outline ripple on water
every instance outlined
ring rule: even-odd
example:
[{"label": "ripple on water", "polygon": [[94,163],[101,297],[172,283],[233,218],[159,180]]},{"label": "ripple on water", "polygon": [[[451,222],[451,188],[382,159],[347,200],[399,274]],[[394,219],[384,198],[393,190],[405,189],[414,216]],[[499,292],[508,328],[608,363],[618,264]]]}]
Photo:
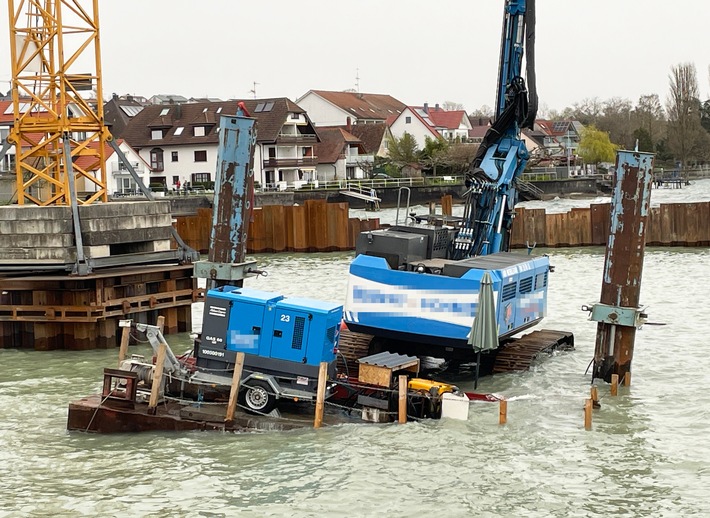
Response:
[{"label": "ripple on water", "polygon": [[[579,307],[599,300],[603,249],[569,250],[546,250],[557,268],[551,278],[550,306],[544,327],[574,331],[576,350],[557,354],[527,373],[502,375],[481,379],[479,389],[509,396],[507,426],[498,426],[498,405],[474,402],[466,422],[448,420],[392,425],[343,425],[317,430],[238,434],[202,433],[99,436],[65,432],[67,405],[70,400],[99,390],[102,368],[115,362],[116,351],[0,351],[0,516],[34,515],[228,516],[334,516],[431,515],[462,516],[677,516],[710,514],[706,491],[710,478],[710,385],[705,339],[706,318],[701,314],[710,254],[709,250],[647,249],[642,296],[652,321],[667,323],[637,331],[632,383],[618,398],[610,398],[608,385],[598,382],[602,408],[594,412],[593,431],[583,430],[583,401],[588,397],[590,377],[584,373],[594,350],[596,326]],[[258,257],[272,274],[251,284],[256,288],[329,300],[342,300],[350,253],[313,255],[285,254]],[[176,349],[188,348],[191,340],[187,334],[170,338]],[[463,388],[472,390],[472,382],[456,381]],[[144,345],[130,351],[149,353]]]}]

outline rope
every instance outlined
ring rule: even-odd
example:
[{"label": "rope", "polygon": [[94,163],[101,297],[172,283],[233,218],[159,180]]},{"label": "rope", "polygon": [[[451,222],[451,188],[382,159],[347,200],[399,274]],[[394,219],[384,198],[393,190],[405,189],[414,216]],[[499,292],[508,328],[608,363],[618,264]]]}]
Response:
[{"label": "rope", "polygon": [[99,404],[94,411],[94,412],[84,432],[88,432],[90,428],[93,421],[102,405],[105,403],[110,396],[110,392]]}]

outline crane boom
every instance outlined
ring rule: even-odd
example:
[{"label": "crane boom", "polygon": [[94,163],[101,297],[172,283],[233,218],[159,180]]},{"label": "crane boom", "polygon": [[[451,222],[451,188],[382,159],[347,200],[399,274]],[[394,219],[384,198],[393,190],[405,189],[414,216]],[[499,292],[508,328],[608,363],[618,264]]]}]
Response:
[{"label": "crane boom", "polygon": [[[521,135],[521,128],[533,128],[537,107],[537,99],[534,69],[534,44],[535,0],[506,0],[501,41],[495,120],[484,137],[466,178],[467,191],[465,197],[464,220],[455,244],[454,259],[497,253],[508,249],[508,238],[513,216],[513,209],[518,198],[515,181],[524,170],[529,154]],[[522,63],[526,49],[528,54],[526,59],[529,90],[522,75]]]}]

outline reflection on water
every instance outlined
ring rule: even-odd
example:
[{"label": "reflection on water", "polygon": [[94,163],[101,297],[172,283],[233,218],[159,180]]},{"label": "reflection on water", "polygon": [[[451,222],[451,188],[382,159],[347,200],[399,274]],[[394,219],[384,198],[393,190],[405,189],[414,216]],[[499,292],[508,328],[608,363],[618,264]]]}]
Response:
[{"label": "reflection on water", "polygon": [[[153,433],[138,435],[95,436],[65,431],[68,401],[99,391],[103,367],[115,364],[117,350],[36,352],[0,349],[0,516],[242,516],[407,516],[432,514],[438,516],[669,516],[704,515],[710,512],[706,489],[710,480],[710,362],[705,339],[707,318],[704,304],[710,256],[708,249],[647,249],[641,298],[653,322],[666,324],[644,327],[637,335],[631,388],[622,388],[619,398],[611,398],[605,385],[600,386],[602,408],[594,413],[593,431],[584,431],[582,408],[589,391],[590,377],[583,375],[593,354],[595,326],[579,308],[600,299],[602,248],[537,250],[549,254],[556,269],[550,280],[550,309],[543,327],[574,331],[577,350],[559,354],[534,366],[530,372],[489,377],[480,381],[479,389],[511,396],[506,427],[497,426],[497,405],[474,403],[467,422],[442,420],[396,425],[343,425],[314,431],[310,429],[281,433]],[[269,276],[248,280],[249,287],[342,302],[351,253],[329,254],[283,254],[254,256]],[[188,334],[169,338],[178,351],[191,345]],[[198,325],[202,309],[195,304],[195,321]],[[133,347],[131,352],[148,352],[143,345]]]}]

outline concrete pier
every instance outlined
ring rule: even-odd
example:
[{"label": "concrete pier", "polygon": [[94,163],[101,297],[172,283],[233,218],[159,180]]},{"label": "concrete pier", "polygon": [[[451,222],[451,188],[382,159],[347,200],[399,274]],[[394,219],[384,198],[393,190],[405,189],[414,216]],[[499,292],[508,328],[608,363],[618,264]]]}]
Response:
[{"label": "concrete pier", "polygon": [[129,318],[139,322],[155,321],[160,314],[166,318],[165,334],[191,330],[191,304],[205,296],[192,275],[192,264],[180,264],[180,254],[171,238],[173,230],[170,203],[166,201],[137,201],[78,206],[85,274],[74,274],[79,256],[71,206],[0,206],[0,347],[29,347],[40,350],[57,349],[85,349],[118,346],[116,331],[119,320]]}]

